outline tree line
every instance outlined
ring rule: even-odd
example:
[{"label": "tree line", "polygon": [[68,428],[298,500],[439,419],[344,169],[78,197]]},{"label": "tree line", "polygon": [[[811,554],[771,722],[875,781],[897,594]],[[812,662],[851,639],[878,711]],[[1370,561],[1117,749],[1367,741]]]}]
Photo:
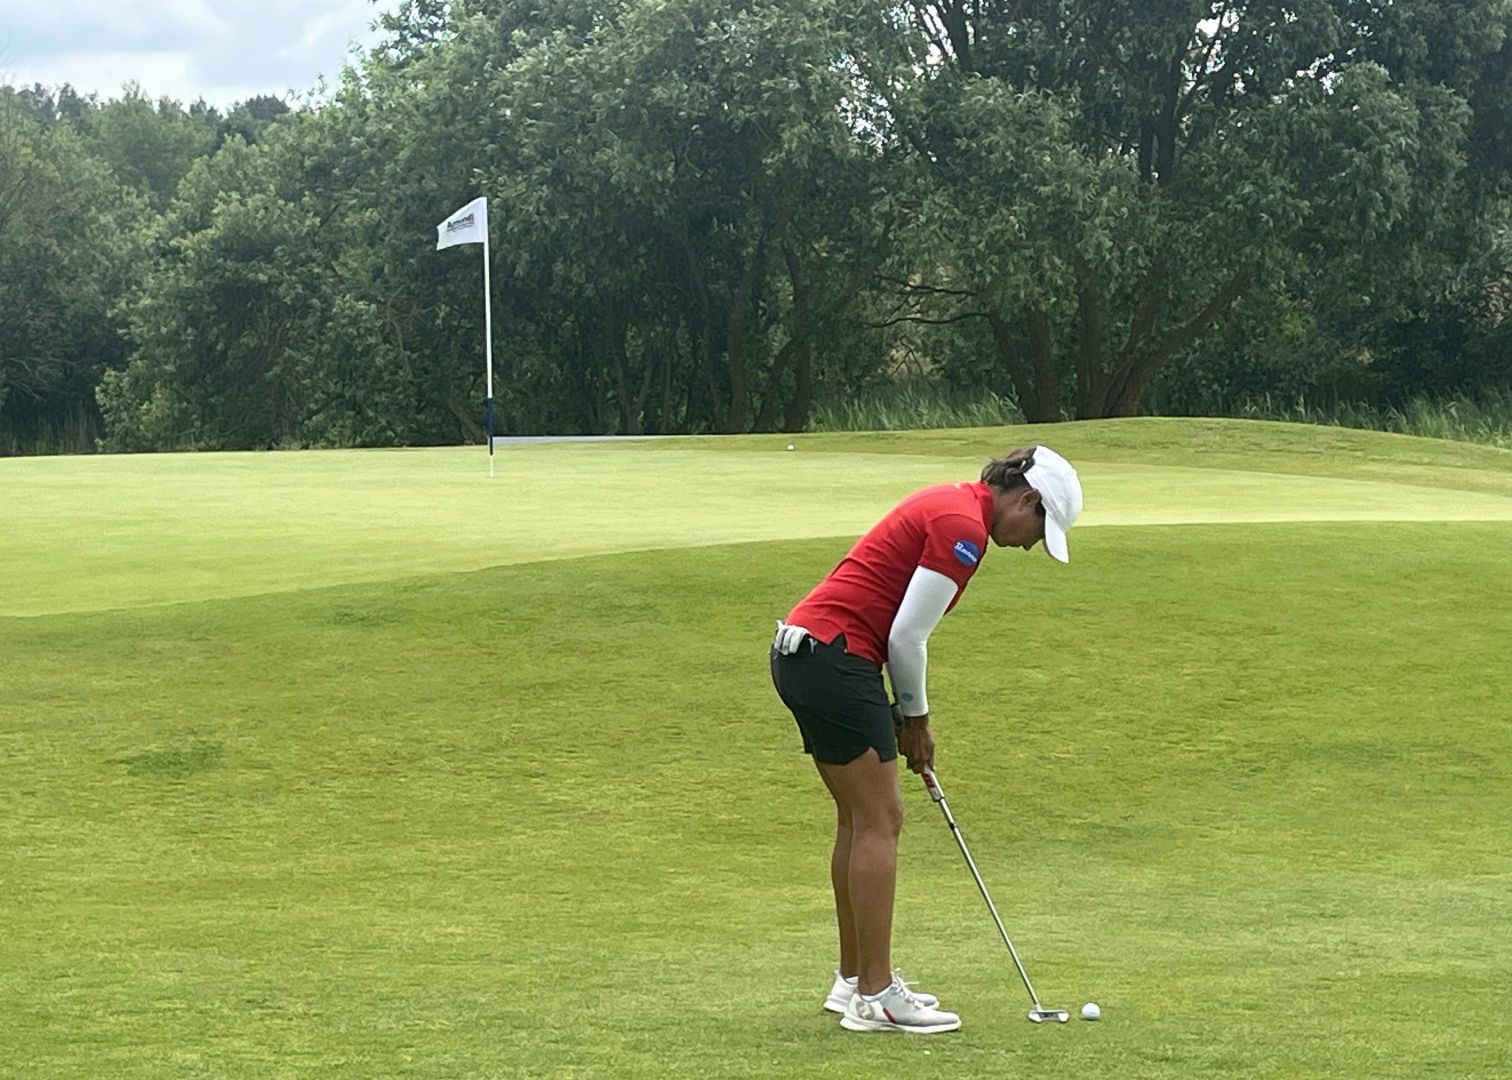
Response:
[{"label": "tree line", "polygon": [[500,431],[613,433],[802,430],[813,407],[906,372],[1013,398],[1030,421],[1224,409],[1244,393],[1309,393],[1388,403],[1425,391],[1490,389],[1512,382],[1507,310],[1512,167],[1512,13],[1506,0],[908,0],[413,0],[381,20],[382,38],[320,99],[297,106],[259,97],[224,111],[126,92],[104,101],[63,88],[0,86],[0,452],[425,444],[481,437],[482,319],[478,248],[434,250],[435,223],[480,193],[490,197],[496,385]]}]

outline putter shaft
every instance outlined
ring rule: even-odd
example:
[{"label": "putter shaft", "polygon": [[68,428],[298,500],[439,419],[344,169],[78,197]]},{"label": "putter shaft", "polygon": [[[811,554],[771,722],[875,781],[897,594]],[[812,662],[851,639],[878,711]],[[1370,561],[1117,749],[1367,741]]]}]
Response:
[{"label": "putter shaft", "polygon": [[1006,930],[957,824],[949,808],[936,776],[931,768],[926,767],[921,774],[924,783],[933,801],[939,805],[1014,963],[1034,1006],[1029,1015],[1031,1021],[1039,1023],[1052,1018],[1060,1022],[1067,1022],[1069,1015],[1064,1011],[1043,1008],[1021,960]]}]

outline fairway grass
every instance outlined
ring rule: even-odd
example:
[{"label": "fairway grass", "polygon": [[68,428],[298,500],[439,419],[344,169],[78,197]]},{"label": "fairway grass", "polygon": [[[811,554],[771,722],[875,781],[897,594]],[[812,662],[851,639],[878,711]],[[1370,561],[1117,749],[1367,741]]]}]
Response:
[{"label": "fairway grass", "polygon": [[828,537],[853,539],[904,494],[920,486],[976,476],[987,457],[1039,439],[1064,450],[1078,465],[1091,495],[1079,529],[1123,525],[1333,521],[1512,521],[1512,451],[1366,432],[1243,421],[1179,421],[1154,419],[1026,428],[804,436],[759,436],[507,447],[497,455],[499,476],[489,479],[484,453],[475,449],[113,456],[0,460],[0,495],[7,521],[0,543],[0,618],[260,594],[635,550]]},{"label": "fairway grass", "polygon": [[[1508,818],[1512,818],[1512,670],[1505,661],[1512,596],[1512,454],[1408,439],[1256,424],[1069,424],[1046,439],[1082,466],[1091,528],[1074,531],[1072,565],[996,548],[930,645],[940,780],[1045,1003],[1101,1002],[1105,1020],[1038,1029],[1023,1020],[1027,999],[937,810],[907,777],[895,956],[914,980],[963,1014],[962,1032],[928,1039],[849,1035],[819,1008],[834,959],[827,867],[832,810],[766,677],[770,627],[893,499],[920,483],[974,476],[983,454],[1033,440],[1022,432],[808,437],[793,455],[748,439],[502,452],[493,490],[478,451],[0,461],[0,496],[15,527],[0,534],[0,883],[0,1076],[49,1077],[1503,1077],[1511,1074]],[[96,537],[59,550],[37,537]]]}]

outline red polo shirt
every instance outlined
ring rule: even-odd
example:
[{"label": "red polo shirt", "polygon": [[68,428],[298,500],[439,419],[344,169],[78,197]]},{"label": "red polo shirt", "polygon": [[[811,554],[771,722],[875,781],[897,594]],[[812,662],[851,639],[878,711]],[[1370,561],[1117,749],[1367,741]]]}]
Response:
[{"label": "red polo shirt", "polygon": [[806,629],[826,645],[845,633],[847,651],[883,665],[887,659],[887,637],[915,568],[922,566],[951,578],[958,586],[947,611],[955,605],[986,550],[993,512],[993,496],[986,483],[970,482],[928,487],[906,498],[856,542],[842,562],[791,611],[786,622]]}]

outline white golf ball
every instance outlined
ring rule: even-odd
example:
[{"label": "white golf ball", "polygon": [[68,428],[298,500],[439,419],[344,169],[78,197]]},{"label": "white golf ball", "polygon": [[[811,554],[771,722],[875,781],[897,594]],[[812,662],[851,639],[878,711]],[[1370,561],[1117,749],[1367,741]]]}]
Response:
[{"label": "white golf ball", "polygon": [[785,448],[789,451],[794,451],[796,447],[792,444],[790,444]]},{"label": "white golf ball", "polygon": [[1090,1021],[1098,1020],[1101,1014],[1099,1005],[1094,1002],[1087,1002],[1082,1007],[1080,1013],[1082,1019]]}]

